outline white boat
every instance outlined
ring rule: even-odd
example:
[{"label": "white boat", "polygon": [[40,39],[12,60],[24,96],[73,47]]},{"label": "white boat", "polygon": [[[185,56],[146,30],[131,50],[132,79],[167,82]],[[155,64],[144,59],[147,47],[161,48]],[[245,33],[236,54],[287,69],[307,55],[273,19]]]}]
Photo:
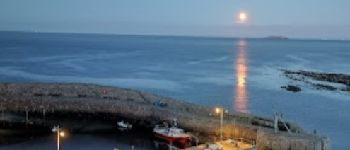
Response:
[{"label": "white boat", "polygon": [[223,146],[220,144],[216,144],[218,143],[214,144],[208,144],[206,149],[203,150],[223,150]]},{"label": "white boat", "polygon": [[131,124],[127,122],[124,122],[123,120],[118,122],[117,123],[118,128],[123,129],[131,129],[132,128],[132,124]]}]

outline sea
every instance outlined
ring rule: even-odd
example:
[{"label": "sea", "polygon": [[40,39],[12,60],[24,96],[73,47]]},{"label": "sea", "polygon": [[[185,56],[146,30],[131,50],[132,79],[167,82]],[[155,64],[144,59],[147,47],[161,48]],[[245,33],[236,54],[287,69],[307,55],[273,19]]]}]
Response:
[{"label": "sea", "polygon": [[[221,106],[230,111],[248,113],[271,118],[274,112],[279,112],[283,114],[284,119],[298,124],[310,133],[314,132],[329,137],[332,149],[340,150],[349,148],[350,130],[350,92],[316,90],[300,83],[294,83],[283,75],[280,69],[315,71],[350,74],[350,41],[330,40],[294,39],[283,40],[279,39],[200,37],[131,35],[95,34],[61,33],[2,32],[0,33],[0,82],[31,83],[43,82],[48,83],[89,83],[135,89],[211,107]],[[129,150],[130,141],[112,136],[78,135],[73,135],[62,141],[62,147],[67,150],[80,149],[111,149],[117,145]],[[48,149],[55,149],[55,143],[51,136],[32,139],[22,143],[0,146],[0,150],[11,150],[20,149],[25,150]],[[296,84],[302,88],[301,92],[290,92],[280,87],[288,84]],[[154,149],[150,141],[135,147],[137,149]]]}]

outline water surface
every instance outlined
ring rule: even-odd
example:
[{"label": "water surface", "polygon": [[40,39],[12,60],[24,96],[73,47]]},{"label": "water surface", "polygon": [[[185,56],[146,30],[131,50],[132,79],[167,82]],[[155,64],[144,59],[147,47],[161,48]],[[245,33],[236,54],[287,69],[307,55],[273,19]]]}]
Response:
[{"label": "water surface", "polygon": [[[347,141],[350,137],[350,98],[348,93],[324,91],[315,91],[302,86],[303,91],[298,93],[290,93],[279,87],[291,82],[283,77],[279,69],[309,70],[350,74],[350,41],[292,40],[246,39],[222,38],[167,37],[147,36],[129,36],[86,34],[23,33],[17,32],[0,32],[0,82],[73,82],[92,83],[137,89],[204,105],[213,106],[221,105],[232,111],[245,112],[265,116],[271,116],[274,111],[282,112],[285,119],[296,122],[309,131],[314,130],[331,138],[333,149],[345,149],[350,146]],[[41,145],[32,144],[34,149]]]}]

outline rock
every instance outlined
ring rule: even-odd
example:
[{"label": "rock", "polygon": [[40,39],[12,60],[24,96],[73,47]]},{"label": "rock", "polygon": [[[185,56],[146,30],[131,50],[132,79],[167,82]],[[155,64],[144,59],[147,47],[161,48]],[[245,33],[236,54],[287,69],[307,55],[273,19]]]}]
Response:
[{"label": "rock", "polygon": [[345,91],[350,91],[350,86],[345,87],[347,88],[343,88],[340,90]]},{"label": "rock", "polygon": [[286,86],[281,86],[281,88],[283,88],[287,90],[288,91],[297,92],[301,91],[301,88],[297,86],[292,85],[288,85]]},{"label": "rock", "polygon": [[[303,82],[312,86],[316,89],[319,90],[323,90],[334,91],[338,90],[345,91],[350,91],[349,89],[350,83],[350,75],[343,74],[329,73],[317,72],[300,70],[298,71],[294,71],[282,69],[281,70],[286,77],[294,81]],[[293,90],[301,91],[296,88],[292,86],[290,86],[292,87],[284,86],[280,88],[286,88],[288,90],[295,91]],[[347,87],[345,88],[340,88],[332,85],[334,84],[341,84],[345,86]]]},{"label": "rock", "polygon": [[323,89],[331,91],[333,91],[337,90],[337,88],[329,85],[327,85],[316,83],[318,84],[315,84],[313,85],[317,88],[316,89],[320,90],[318,89]]}]

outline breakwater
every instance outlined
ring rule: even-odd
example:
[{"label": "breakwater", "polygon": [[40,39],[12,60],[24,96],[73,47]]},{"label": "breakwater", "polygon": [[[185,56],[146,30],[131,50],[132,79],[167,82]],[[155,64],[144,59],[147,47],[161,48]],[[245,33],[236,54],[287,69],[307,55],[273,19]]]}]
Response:
[{"label": "breakwater", "polygon": [[[4,83],[0,85],[0,95],[1,127],[8,129],[39,128],[48,129],[54,125],[59,124],[67,128],[73,132],[91,132],[107,130],[115,127],[116,123],[118,119],[125,119],[139,127],[151,128],[161,121],[169,121],[176,117],[180,126],[193,134],[198,138],[201,143],[213,141],[217,138],[219,125],[219,117],[215,115],[212,108],[147,93],[128,89],[87,84],[14,84]],[[322,136],[314,134],[309,134],[296,125],[288,122],[284,125],[278,122],[278,132],[274,132],[274,123],[272,119],[259,117],[250,114],[234,113],[228,113],[224,115],[225,119],[224,126],[224,137],[237,138],[243,138],[249,141],[256,143],[258,149],[318,149],[329,149],[330,145],[329,140]],[[153,105],[158,102],[161,102],[166,105]],[[291,131],[287,132],[286,125]]]}]

